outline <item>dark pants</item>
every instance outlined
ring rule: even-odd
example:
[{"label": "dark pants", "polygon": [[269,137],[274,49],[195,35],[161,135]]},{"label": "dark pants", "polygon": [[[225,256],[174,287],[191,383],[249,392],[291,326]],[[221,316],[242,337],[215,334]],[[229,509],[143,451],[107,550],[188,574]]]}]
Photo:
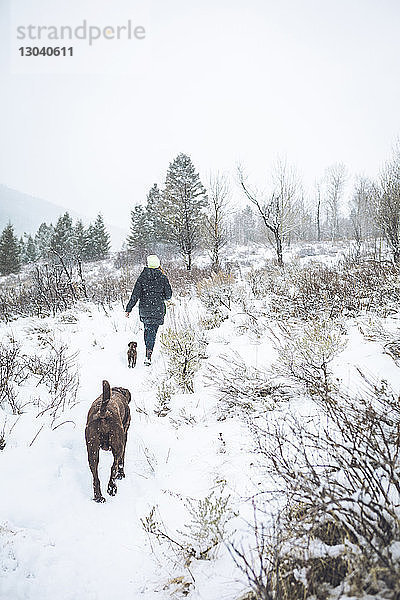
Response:
[{"label": "dark pants", "polygon": [[153,350],[155,342],[157,331],[160,325],[156,324],[152,324],[144,323],[144,338],[146,349],[147,350]]}]

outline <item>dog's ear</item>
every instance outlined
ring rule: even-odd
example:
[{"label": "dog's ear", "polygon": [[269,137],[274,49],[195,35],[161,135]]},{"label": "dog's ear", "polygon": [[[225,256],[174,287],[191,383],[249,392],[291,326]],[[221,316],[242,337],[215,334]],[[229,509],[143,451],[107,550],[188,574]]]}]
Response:
[{"label": "dog's ear", "polygon": [[137,346],[137,342],[132,342],[132,343],[135,349]]}]

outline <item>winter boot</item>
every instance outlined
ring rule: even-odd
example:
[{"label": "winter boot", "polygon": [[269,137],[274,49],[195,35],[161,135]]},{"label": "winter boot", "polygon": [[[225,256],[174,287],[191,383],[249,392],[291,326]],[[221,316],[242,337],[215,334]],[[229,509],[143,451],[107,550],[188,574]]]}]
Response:
[{"label": "winter boot", "polygon": [[151,362],[152,350],[146,348],[146,357],[144,361],[144,365],[149,366],[151,365]]}]

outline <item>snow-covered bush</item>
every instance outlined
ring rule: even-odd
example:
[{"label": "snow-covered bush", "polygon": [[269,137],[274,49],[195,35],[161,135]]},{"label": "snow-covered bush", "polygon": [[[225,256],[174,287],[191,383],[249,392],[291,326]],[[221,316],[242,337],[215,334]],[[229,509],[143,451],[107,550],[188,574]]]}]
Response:
[{"label": "snow-covered bush", "polygon": [[337,596],[339,589],[351,596],[376,595],[395,600],[400,594],[400,474],[398,467],[400,448],[400,407],[397,396],[389,389],[386,383],[365,380],[363,392],[355,398],[341,393],[336,394],[335,401],[319,405],[325,408],[325,416],[303,419],[291,414],[276,420],[266,419],[252,426],[257,452],[262,467],[269,475],[266,486],[269,502],[282,500],[279,515],[279,534],[281,543],[275,546],[279,551],[273,562],[266,552],[270,548],[267,531],[258,526],[261,537],[258,554],[252,562],[247,556],[238,557],[246,571],[251,564],[260,566],[257,581],[249,568],[249,582],[262,598],[273,598],[279,586],[282,597],[292,599],[314,597],[326,599]]},{"label": "snow-covered bush", "polygon": [[221,357],[219,364],[210,365],[206,377],[211,385],[216,386],[218,392],[220,420],[235,414],[252,413],[256,411],[264,412],[268,410],[273,410],[282,400],[287,400],[289,396],[287,387],[267,370],[247,365],[238,353],[232,353]]},{"label": "snow-covered bush", "polygon": [[157,402],[154,408],[154,413],[159,417],[164,417],[171,411],[170,404],[173,388],[172,384],[165,380],[163,380],[158,386],[156,396]]},{"label": "snow-covered bush", "polygon": [[284,523],[282,514],[275,520],[272,527],[265,527],[261,519],[261,513],[256,513],[253,526],[255,539],[251,549],[244,549],[235,545],[231,545],[231,554],[236,564],[246,576],[251,590],[244,596],[237,600],[278,600],[296,600],[310,598],[314,600],[329,600],[338,597],[338,593],[330,595],[334,588],[341,585],[347,572],[347,563],[345,557],[335,554],[337,548],[331,547],[332,553],[322,551],[326,546],[322,540],[316,540],[307,532],[298,540],[288,521]]},{"label": "snow-covered bush", "polygon": [[17,277],[11,276],[2,278],[0,282],[0,319],[9,321],[20,316],[35,316],[39,317],[54,316],[76,306],[77,302],[90,301],[107,307],[119,300],[124,307],[135,283],[134,273],[129,270],[115,271],[107,262],[99,263],[86,263],[82,265],[79,261],[64,263],[54,261],[46,263],[37,263],[26,269]]},{"label": "snow-covered bush", "polygon": [[223,488],[217,492],[214,490],[203,499],[197,500],[189,498],[184,500],[184,505],[188,513],[190,518],[189,522],[184,524],[184,530],[178,532],[187,543],[191,546],[194,551],[194,557],[198,559],[208,560],[216,557],[220,544],[225,540],[227,533],[227,526],[230,520],[236,515],[230,506],[231,502],[230,496],[226,494]]},{"label": "snow-covered bush", "polygon": [[260,269],[256,269],[254,268],[250,269],[246,275],[246,280],[254,297],[262,299],[274,289],[274,285],[283,273],[282,269],[276,266],[271,263],[271,264],[264,268]]},{"label": "snow-covered bush", "polygon": [[236,330],[239,335],[246,334],[256,341],[260,340],[265,333],[270,321],[266,298],[263,303],[253,298],[247,286],[240,285],[236,287],[235,299],[238,308],[235,314],[235,318]]},{"label": "snow-covered bush", "polygon": [[236,514],[231,507],[231,497],[225,492],[224,485],[220,489],[211,491],[207,496],[201,499],[196,499],[185,497],[179,494],[170,493],[171,496],[176,497],[183,506],[186,514],[183,531],[178,529],[171,531],[163,522],[157,506],[153,506],[148,515],[141,519],[142,526],[147,534],[158,541],[161,546],[165,544],[169,551],[173,553],[177,564],[182,564],[188,568],[193,560],[208,560],[215,559],[222,543],[227,541],[228,531],[228,524]]},{"label": "snow-covered bush", "polygon": [[23,407],[18,400],[18,388],[27,377],[23,357],[21,351],[21,346],[12,337],[8,343],[0,343],[0,406],[7,402],[14,414],[20,413]]},{"label": "snow-covered bush", "polygon": [[24,276],[19,275],[18,277],[14,276],[3,277],[0,281],[0,319],[6,322],[10,322],[20,316],[39,316],[45,312],[43,306],[43,312],[40,306],[38,306],[34,296],[33,281]]},{"label": "snow-covered bush", "polygon": [[191,393],[194,391],[193,386],[193,382],[194,376],[200,365],[200,360],[202,356],[202,346],[199,342],[194,331],[189,329],[175,329],[169,328],[161,334],[161,341],[162,351],[168,356],[168,374],[175,379],[176,383],[186,391]]},{"label": "snow-covered bush", "polygon": [[0,285],[0,319],[9,321],[19,316],[54,316],[63,311],[74,306],[76,302],[88,298],[81,263],[77,261],[66,264],[57,260],[46,263],[37,263],[26,269],[17,278],[13,277],[2,278]]},{"label": "snow-covered bush", "polygon": [[215,314],[213,315],[208,315],[201,319],[199,325],[205,330],[210,330],[216,328],[220,326],[222,321],[220,316],[219,314]]},{"label": "snow-covered bush", "polygon": [[136,278],[133,271],[127,270],[115,271],[105,266],[92,271],[88,271],[86,276],[87,286],[87,293],[88,299],[97,304],[104,306],[111,306],[114,302],[119,301],[124,307],[130,297]]},{"label": "snow-covered bush", "polygon": [[38,379],[37,385],[43,384],[47,390],[47,396],[39,399],[40,415],[48,413],[51,419],[53,424],[59,415],[68,407],[72,407],[76,402],[76,398],[79,385],[79,379],[76,362],[77,354],[70,354],[67,344],[60,344],[56,345],[49,341],[47,345],[48,350],[45,356],[34,356],[26,357],[26,362],[29,372]]},{"label": "snow-covered bush", "polygon": [[[390,263],[371,261],[357,263],[343,263],[330,267],[319,264],[311,264],[304,268],[291,268],[285,272],[271,290],[271,310],[277,317],[290,316],[307,319],[316,315],[323,315],[330,318],[341,316],[356,316],[363,312],[373,312],[385,317],[398,311],[400,307],[400,280],[398,268]],[[282,277],[286,283],[282,285]]]},{"label": "snow-covered bush", "polygon": [[48,263],[35,265],[33,271],[33,301],[36,308],[36,312],[37,316],[50,315],[54,316],[58,313],[71,307],[80,299],[86,298],[86,289],[80,261],[72,262],[68,263],[68,265],[63,262],[54,261]]},{"label": "snow-covered bush", "polygon": [[40,410],[38,416],[48,412],[53,425],[58,416],[68,407],[74,406],[79,384],[76,362],[76,354],[71,354],[65,344],[55,344],[50,340],[43,340],[43,344],[47,351],[45,355],[28,355],[22,354],[21,347],[14,339],[10,339],[8,344],[0,343],[0,406],[7,402],[14,413],[21,413],[24,406],[22,384],[29,383],[35,387],[42,386],[42,391],[36,401]]},{"label": "snow-covered bush", "polygon": [[199,297],[207,309],[208,315],[204,323],[206,328],[219,325],[223,321],[227,319],[233,303],[235,291],[235,280],[232,274],[221,272],[216,273],[212,273],[210,277],[202,280],[197,283],[197,292]]},{"label": "snow-covered bush", "polygon": [[328,401],[337,387],[337,383],[333,378],[330,364],[337,354],[344,349],[346,343],[341,329],[338,324],[330,320],[314,320],[307,323],[301,328],[285,328],[281,326],[283,337],[279,350],[278,368],[282,374],[288,377],[302,387],[312,396],[316,396]]},{"label": "snow-covered bush", "polygon": [[365,260],[357,262],[343,261],[333,266],[328,266],[315,262],[302,267],[295,264],[287,265],[284,269],[269,265],[262,269],[252,269],[245,275],[252,294],[257,299],[269,298],[268,307],[271,315],[279,319],[294,317],[304,319],[320,315],[330,319],[340,316],[356,316],[364,312],[372,312],[384,316],[392,314],[400,309],[400,279],[398,267],[389,262]]},{"label": "snow-covered bush", "polygon": [[193,295],[193,290],[197,283],[210,275],[210,269],[193,266],[190,271],[188,269],[179,267],[174,263],[167,263],[163,263],[163,270],[169,279],[173,292],[174,296],[178,295],[182,296]]},{"label": "snow-covered bush", "polygon": [[195,425],[198,421],[198,417],[194,413],[194,412],[189,409],[182,407],[179,411],[178,415],[171,416],[169,420],[172,426],[176,429],[178,429],[183,426],[191,426]]}]

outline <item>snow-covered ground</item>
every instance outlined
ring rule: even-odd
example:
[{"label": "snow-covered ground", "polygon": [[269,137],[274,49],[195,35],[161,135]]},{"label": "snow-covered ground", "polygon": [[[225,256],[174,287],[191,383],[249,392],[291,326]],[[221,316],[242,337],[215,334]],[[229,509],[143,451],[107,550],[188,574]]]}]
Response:
[{"label": "snow-covered ground", "polygon": [[[42,351],[41,335],[50,335],[55,345],[65,342],[71,353],[77,352],[80,382],[76,405],[64,411],[52,427],[48,415],[38,416],[37,398],[41,389],[22,383],[19,400],[26,404],[21,415],[15,415],[5,406],[0,411],[0,431],[4,427],[6,446],[0,453],[0,600],[102,600],[165,599],[189,594],[189,598],[207,600],[236,600],[248,587],[246,578],[235,565],[226,547],[222,544],[213,560],[193,560],[189,569],[176,558],[170,547],[145,533],[143,522],[155,506],[167,532],[183,531],[190,522],[186,499],[202,500],[211,493],[229,495],[231,509],[235,514],[227,526],[227,533],[246,544],[246,523],[253,509],[246,500],[256,492],[258,483],[251,440],[244,421],[238,415],[220,421],[216,391],[205,379],[209,363],[218,364],[219,356],[237,352],[249,366],[268,367],[277,359],[273,339],[267,332],[258,340],[250,333],[237,333],[241,310],[233,308],[229,317],[220,327],[205,332],[208,341],[206,356],[195,378],[194,394],[173,393],[170,412],[163,418],[155,414],[157,387],[166,375],[167,363],[158,339],[151,368],[143,366],[144,351],[141,326],[135,308],[129,321],[119,304],[105,310],[92,304],[83,304],[65,314],[45,319],[23,318],[1,326],[1,340],[13,339],[21,343],[25,355],[33,355]],[[132,419],[126,453],[126,478],[118,483],[118,494],[114,498],[105,494],[112,454],[102,452],[100,458],[100,477],[106,504],[93,503],[92,481],[87,462],[84,431],[87,413],[91,403],[101,393],[102,379],[130,390]],[[334,371],[346,387],[351,388],[356,380],[355,366],[386,380],[398,391],[400,387],[397,367],[378,341],[369,341],[361,334],[357,319],[347,321],[346,346],[334,361]],[[175,298],[164,328],[168,327],[169,319],[185,313],[196,324],[203,311],[198,298]],[[126,350],[130,340],[140,342],[136,369],[127,369]],[[307,404],[298,398],[298,409],[308,411]],[[387,325],[396,327],[395,317],[384,320]],[[261,259],[255,256],[256,266]]]},{"label": "snow-covered ground", "polygon": [[[80,386],[76,406],[62,415],[61,421],[71,421],[52,431],[48,425],[41,429],[44,419],[34,419],[28,405],[25,413],[19,416],[7,415],[6,431],[17,421],[0,456],[0,470],[3,483],[0,501],[1,526],[0,543],[0,595],[1,599],[106,598],[113,596],[123,599],[170,597],[171,589],[163,590],[170,580],[188,574],[152,551],[141,521],[156,504],[165,522],[180,529],[184,528],[185,518],[181,500],[172,497],[170,493],[202,499],[225,477],[233,487],[246,488],[246,479],[243,475],[239,423],[218,423],[212,415],[215,401],[199,382],[195,394],[175,394],[168,417],[157,417],[153,411],[156,400],[155,391],[165,369],[164,359],[157,348],[151,369],[143,366],[143,345],[137,315],[128,321],[119,306],[106,315],[103,310],[92,307],[78,313],[78,323],[66,324],[60,318],[40,320],[40,326],[50,328],[56,340],[67,341],[72,351],[79,351]],[[132,421],[129,433],[126,460],[126,479],[119,483],[117,495],[102,506],[93,502],[91,477],[87,462],[84,432],[87,411],[92,401],[100,394],[102,378],[108,379],[112,385],[127,387],[132,393]],[[198,561],[192,572],[201,598],[231,598],[234,588],[239,592],[244,586],[236,578],[231,560],[223,550],[219,561]],[[11,335],[22,343],[26,354],[36,350],[37,335],[31,332],[37,322],[33,319],[21,319],[2,329],[3,336]],[[137,339],[140,346],[137,367],[132,370],[127,369],[126,350],[130,339]],[[102,452],[100,461],[102,486],[104,493],[111,463],[111,454]],[[229,453],[221,453],[220,432],[228,444]],[[27,401],[35,395],[35,389],[23,390]],[[181,413],[195,420],[195,424],[187,423]]]}]

